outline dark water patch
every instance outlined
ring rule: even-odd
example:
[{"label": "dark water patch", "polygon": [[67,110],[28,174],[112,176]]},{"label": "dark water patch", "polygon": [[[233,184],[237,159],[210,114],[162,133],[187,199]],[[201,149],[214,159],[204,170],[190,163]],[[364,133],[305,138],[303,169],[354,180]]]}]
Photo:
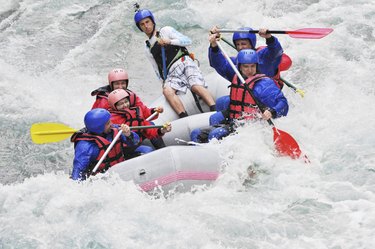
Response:
[{"label": "dark water patch", "polygon": [[373,34],[373,27],[365,23],[355,23],[347,26],[347,29],[348,33],[363,40],[365,42],[375,42],[375,38]]}]

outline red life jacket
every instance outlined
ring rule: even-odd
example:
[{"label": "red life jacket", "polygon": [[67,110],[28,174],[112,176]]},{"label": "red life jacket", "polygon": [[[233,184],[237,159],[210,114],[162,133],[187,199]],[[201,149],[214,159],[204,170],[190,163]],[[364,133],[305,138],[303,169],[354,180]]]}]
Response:
[{"label": "red life jacket", "polygon": [[[132,107],[122,110],[115,110],[111,109],[109,110],[111,114],[118,115],[121,117],[121,121],[123,122],[114,122],[113,120],[113,123],[117,124],[121,124],[123,123],[131,127],[132,126],[141,126],[143,121],[144,121],[143,114],[141,108],[137,107]],[[115,120],[120,120],[120,119],[115,118],[117,119]]]},{"label": "red life jacket", "polygon": [[229,115],[230,119],[237,119],[243,117],[244,112],[246,115],[245,119],[252,119],[256,116],[254,115],[259,112],[256,103],[246,88],[253,89],[256,82],[261,79],[266,78],[265,74],[257,74],[252,77],[248,78],[245,82],[247,88],[242,83],[238,81],[237,75],[234,76],[230,88],[230,94]]},{"label": "red life jacket", "polygon": [[[129,108],[122,110],[115,110],[111,109],[109,110],[111,114],[111,119],[112,123],[117,124],[125,124],[129,126],[129,127],[136,126],[140,126],[144,125],[144,120],[143,116],[142,109],[138,107],[131,107],[133,108]],[[140,139],[139,145],[142,142],[145,137],[143,133],[144,130],[139,130],[134,131],[139,135]]]},{"label": "red life jacket", "polygon": [[[99,149],[99,154],[95,160],[95,161],[91,162],[87,170],[86,174],[90,175],[95,166],[104,154],[106,150],[109,146],[111,142],[101,136],[89,133],[88,133],[86,129],[83,129],[73,134],[71,138],[71,142],[77,143],[79,141],[91,141],[95,142]],[[124,157],[122,145],[121,138],[119,138],[106,157],[99,166],[98,170],[94,174],[94,175],[98,172],[105,172],[109,168],[125,160]],[[118,129],[112,127],[113,134],[113,138],[119,133]]]},{"label": "red life jacket", "polygon": [[[272,78],[279,89],[282,89],[284,85],[284,83],[281,79],[280,72],[288,70],[291,66],[292,65],[292,61],[290,57],[284,53],[283,52],[281,59],[277,72]],[[267,47],[265,46],[261,46],[256,49],[256,51],[259,51]]]}]

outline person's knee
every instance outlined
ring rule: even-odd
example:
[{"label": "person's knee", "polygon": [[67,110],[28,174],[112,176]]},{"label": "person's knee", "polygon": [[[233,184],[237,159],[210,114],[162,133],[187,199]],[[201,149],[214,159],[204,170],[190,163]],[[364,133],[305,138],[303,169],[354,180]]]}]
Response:
[{"label": "person's knee", "polygon": [[146,154],[151,152],[155,150],[152,148],[152,147],[144,145],[142,145],[138,147],[135,151],[141,154]]},{"label": "person's knee", "polygon": [[217,97],[216,104],[216,109],[217,111],[221,111],[229,108],[230,99],[229,96],[223,96],[218,98]]},{"label": "person's knee", "polygon": [[208,140],[210,140],[214,138],[218,139],[218,140],[228,135],[229,135],[229,131],[226,129],[222,127],[218,127],[220,128],[217,128],[211,131],[208,136]]},{"label": "person's knee", "polygon": [[156,137],[158,138],[154,138],[150,139],[151,143],[154,147],[156,149],[158,149],[166,147],[166,146],[162,137]]},{"label": "person's knee", "polygon": [[190,135],[191,139],[191,141],[199,143],[200,141],[199,136],[201,133],[201,132],[200,128],[197,128],[193,130]]},{"label": "person's knee", "polygon": [[170,87],[164,87],[163,90],[163,95],[168,98],[168,97],[172,97],[176,94],[174,90]]},{"label": "person's knee", "polygon": [[191,87],[191,91],[199,95],[199,94],[203,94],[205,93],[207,89],[204,87],[200,85],[194,85]]},{"label": "person's knee", "polygon": [[213,114],[209,117],[209,123],[210,127],[211,125],[215,125],[219,124],[223,121],[224,121],[225,118],[222,112],[217,112]]},{"label": "person's knee", "polygon": [[198,143],[206,143],[210,140],[208,140],[208,134],[215,128],[211,126],[207,126],[209,127],[199,128],[197,128],[192,131],[190,135],[191,139],[191,141]]}]

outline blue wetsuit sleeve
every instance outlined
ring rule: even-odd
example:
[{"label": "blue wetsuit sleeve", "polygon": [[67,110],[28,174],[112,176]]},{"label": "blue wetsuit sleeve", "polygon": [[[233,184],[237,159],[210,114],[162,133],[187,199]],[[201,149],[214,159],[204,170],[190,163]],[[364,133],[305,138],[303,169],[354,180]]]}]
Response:
[{"label": "blue wetsuit sleeve", "polygon": [[[122,133],[120,138],[122,142],[128,146],[132,146],[136,145],[140,142],[140,138],[136,132],[131,131],[131,135],[128,137],[127,137],[123,134]],[[106,139],[109,141],[112,141],[113,139],[113,135],[108,135]],[[113,124],[112,127],[119,129],[120,127],[119,125],[115,124]]]},{"label": "blue wetsuit sleeve", "polygon": [[83,180],[87,179],[85,174],[91,162],[92,162],[98,157],[99,153],[99,149],[96,144],[88,141],[78,141],[75,147],[75,154],[73,162],[73,168],[71,178],[74,180]]},{"label": "blue wetsuit sleeve", "polygon": [[219,47],[209,47],[209,52],[208,54],[210,66],[214,68],[219,75],[231,82],[233,78],[235,73],[234,71],[224,56],[218,48]]},{"label": "blue wetsuit sleeve", "polygon": [[255,84],[255,86],[253,90],[254,95],[257,99],[259,101],[264,105],[269,108],[270,108],[275,111],[276,115],[272,118],[277,118],[282,116],[286,116],[289,108],[287,99],[285,97],[282,92],[275,84],[272,79],[267,78],[261,80]]},{"label": "blue wetsuit sleeve", "polygon": [[[140,138],[139,138],[138,134],[132,131],[131,130],[131,135],[128,137],[127,137],[123,134],[122,133],[120,138],[123,143],[128,146],[132,146],[136,145],[140,142]],[[106,138],[108,141],[112,141],[113,140],[113,136],[111,132]],[[113,124],[112,127],[115,128],[120,129],[120,126],[116,124]]]},{"label": "blue wetsuit sleeve", "polygon": [[259,68],[260,72],[268,76],[269,77],[273,77],[277,72],[279,64],[280,64],[283,52],[282,46],[276,37],[272,36],[272,37],[266,40],[267,46],[266,48],[262,49],[257,52],[259,59]]},{"label": "blue wetsuit sleeve", "polygon": [[132,146],[137,145],[140,141],[139,135],[136,133],[132,131],[130,136],[128,137],[126,137],[126,136],[122,134],[121,136],[122,142],[126,144],[128,146]]}]

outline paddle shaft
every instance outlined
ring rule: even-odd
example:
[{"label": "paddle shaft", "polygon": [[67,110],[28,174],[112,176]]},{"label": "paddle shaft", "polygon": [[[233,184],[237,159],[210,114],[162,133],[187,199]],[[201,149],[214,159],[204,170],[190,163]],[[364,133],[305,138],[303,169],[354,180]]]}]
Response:
[{"label": "paddle shaft", "polygon": [[[56,130],[54,131],[49,131],[39,132],[35,132],[32,134],[37,135],[45,135],[62,134],[72,134],[78,130]],[[130,130],[149,129],[158,128],[162,128],[165,126],[163,125],[151,125],[149,126],[134,126],[130,127]]]},{"label": "paddle shaft", "polygon": [[146,117],[146,121],[149,121],[157,115],[159,113],[156,111],[152,114],[147,118]]},{"label": "paddle shaft", "polygon": [[280,80],[286,85],[294,90],[294,92],[297,92],[297,88],[291,83],[281,77],[280,76]]},{"label": "paddle shaft", "polygon": [[[255,97],[252,92],[245,83],[245,81],[241,74],[236,67],[221,45],[219,41],[217,41],[217,44],[221,51],[224,56],[240,80],[241,82],[245,87],[248,91],[251,96],[254,100],[256,104],[262,113],[264,112],[264,108],[263,107]],[[272,127],[276,127],[275,126],[271,119],[268,119],[267,121]]]},{"label": "paddle shaft", "polygon": [[95,166],[92,172],[93,173],[95,173],[99,167],[100,165],[106,157],[118,139],[121,135],[122,134],[122,130],[120,129],[117,135],[116,135],[111,143],[103,155]]},{"label": "paddle shaft", "polygon": [[[305,29],[293,30],[289,31],[281,30],[267,30],[266,34],[279,34],[298,35],[309,35],[324,36],[332,32],[332,29],[324,28],[307,28]],[[219,29],[218,32],[223,33],[259,33],[259,30],[244,30],[226,29]],[[300,37],[295,37],[295,38],[299,38]],[[307,38],[309,37],[305,37],[303,38]]]},{"label": "paddle shaft", "polygon": [[161,48],[162,59],[162,63],[163,69],[162,68],[163,73],[162,78],[163,76],[163,80],[164,82],[167,78],[167,74],[166,59],[165,48],[163,45]]},{"label": "paddle shaft", "polygon": [[[290,36],[291,38],[304,39],[320,39],[326,36],[331,33],[334,30],[330,28],[305,28],[301,29],[289,31],[277,30],[267,30],[266,33],[269,34],[286,34]],[[237,30],[227,29],[223,29],[221,30],[217,30],[217,32],[226,33],[259,33],[259,30]]]},{"label": "paddle shaft", "polygon": [[[223,33],[259,33],[259,30],[245,30],[229,29],[222,29],[218,30],[218,32]],[[272,34],[288,34],[288,31],[271,30],[268,30],[267,33]]]}]

